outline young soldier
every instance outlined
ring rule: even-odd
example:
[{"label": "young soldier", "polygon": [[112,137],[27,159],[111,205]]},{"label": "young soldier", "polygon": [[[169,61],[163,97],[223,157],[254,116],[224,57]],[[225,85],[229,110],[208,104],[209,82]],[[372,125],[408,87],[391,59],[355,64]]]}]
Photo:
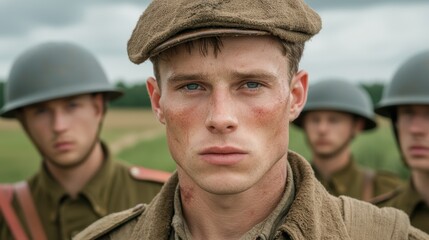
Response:
[{"label": "young soldier", "polygon": [[411,177],[408,184],[398,191],[391,195],[390,199],[377,203],[381,206],[391,206],[401,209],[409,215],[412,225],[429,233],[429,127],[429,51],[425,51],[407,60],[397,71],[389,85],[385,87],[382,99],[376,109],[376,112],[391,119],[392,125],[401,154],[406,166],[410,168],[411,172]]},{"label": "young soldier", "polygon": [[42,167],[35,175],[26,181],[13,185],[5,185],[0,190],[0,239],[69,239],[94,221],[110,213],[123,210],[142,202],[149,202],[159,191],[168,174],[152,170],[135,167],[131,168],[112,160],[107,147],[99,138],[102,124],[107,108],[107,102],[120,96],[120,92],[110,85],[102,68],[92,54],[80,47],[69,43],[55,42],[38,45],[24,52],[13,64],[5,90],[6,100],[1,113],[1,117],[17,119],[42,157]]},{"label": "young soldier", "polygon": [[408,218],[404,213],[393,209],[379,209],[372,205],[345,197],[337,198],[330,195],[314,177],[312,168],[300,155],[288,151],[289,123],[297,117],[304,106],[307,94],[307,72],[298,70],[298,63],[306,41],[321,29],[320,17],[301,0],[276,1],[268,0],[193,1],[181,0],[154,0],[142,15],[129,41],[128,50],[131,61],[140,63],[151,57],[154,66],[156,78],[149,78],[147,84],[155,114],[161,123],[165,124],[169,149],[177,165],[177,171],[152,202],[105,218],[83,231],[75,239],[350,239],[406,239],[411,238],[422,239],[428,236],[409,225]]},{"label": "young soldier", "polygon": [[305,131],[306,139],[312,152],[312,165],[317,177],[324,187],[332,194],[336,196],[345,195],[362,200],[369,201],[392,191],[402,184],[400,178],[392,174],[381,172],[375,172],[371,170],[358,167],[353,158],[351,150],[351,142],[361,131],[366,130],[374,129],[376,126],[372,104],[368,94],[362,89],[348,82],[340,80],[326,80],[310,85],[307,102],[300,116],[294,123]]}]

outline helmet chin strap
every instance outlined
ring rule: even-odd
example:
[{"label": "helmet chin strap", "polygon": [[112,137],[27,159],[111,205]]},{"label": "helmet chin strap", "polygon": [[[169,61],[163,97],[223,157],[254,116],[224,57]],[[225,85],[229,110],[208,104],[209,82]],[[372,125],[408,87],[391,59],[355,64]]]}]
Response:
[{"label": "helmet chin strap", "polygon": [[403,153],[401,149],[401,144],[400,142],[398,130],[396,126],[397,120],[397,114],[396,109],[395,107],[392,111],[391,116],[391,124],[392,130],[394,134],[395,141],[399,150],[399,154],[404,165],[408,168],[409,168],[409,165],[407,163]]}]

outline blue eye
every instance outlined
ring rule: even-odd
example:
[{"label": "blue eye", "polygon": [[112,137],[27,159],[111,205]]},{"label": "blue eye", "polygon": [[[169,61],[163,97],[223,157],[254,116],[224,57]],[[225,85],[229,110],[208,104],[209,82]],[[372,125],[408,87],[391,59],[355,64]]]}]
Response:
[{"label": "blue eye", "polygon": [[252,89],[257,88],[261,86],[261,84],[256,82],[247,82],[245,85],[246,87]]},{"label": "blue eye", "polygon": [[188,84],[183,87],[187,90],[196,90],[200,88],[200,87],[199,85],[195,83],[190,83],[192,84]]}]

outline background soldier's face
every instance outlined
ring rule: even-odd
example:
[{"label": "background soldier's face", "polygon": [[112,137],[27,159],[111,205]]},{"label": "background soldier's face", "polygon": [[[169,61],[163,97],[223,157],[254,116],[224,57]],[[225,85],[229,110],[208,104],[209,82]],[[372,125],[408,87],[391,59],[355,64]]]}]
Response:
[{"label": "background soldier's face", "polygon": [[307,140],[314,155],[324,158],[333,157],[337,154],[346,149],[355,135],[360,131],[361,127],[351,114],[334,111],[308,111],[304,117],[304,127]]},{"label": "background soldier's face", "polygon": [[88,95],[81,95],[48,101],[36,104],[23,108],[22,115],[27,131],[33,142],[48,164],[53,164],[54,166],[66,168],[74,166],[85,160],[89,151],[92,149],[94,142],[97,137],[99,125],[103,115],[103,103],[102,96],[99,94],[94,96]]},{"label": "background soldier's face", "polygon": [[429,172],[429,105],[409,105],[405,106],[399,106],[397,109],[397,127],[401,150],[405,158],[407,163],[413,170]]},{"label": "background soldier's face", "polygon": [[161,93],[155,79],[149,79],[148,86],[154,110],[160,121],[166,125],[168,143],[172,156],[177,163],[181,182],[193,182],[206,191],[217,194],[232,194],[244,191],[254,186],[280,162],[286,163],[288,144],[289,122],[297,117],[306,99],[307,85],[307,74],[303,72],[298,73],[290,81],[287,58],[282,54],[282,46],[276,39],[269,37],[233,37],[222,39],[222,51],[216,56],[210,49],[207,55],[202,55],[196,45],[191,52],[181,45],[170,57],[159,64]]}]

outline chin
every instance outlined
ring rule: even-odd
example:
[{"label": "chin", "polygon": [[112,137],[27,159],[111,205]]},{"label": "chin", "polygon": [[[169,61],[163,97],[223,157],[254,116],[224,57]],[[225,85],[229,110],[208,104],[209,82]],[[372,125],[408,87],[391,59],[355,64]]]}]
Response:
[{"label": "chin", "polygon": [[422,170],[429,171],[429,160],[426,156],[425,158],[419,157],[407,157],[407,159],[406,161],[409,167],[413,170],[417,170],[422,171]]},{"label": "chin", "polygon": [[201,188],[210,193],[218,195],[228,195],[237,194],[245,191],[251,188],[252,183],[251,185],[248,181],[242,179],[238,179],[235,177],[231,178],[231,177],[220,176],[218,177],[211,178],[209,177],[204,179],[204,181],[199,184]]},{"label": "chin", "polygon": [[84,160],[76,158],[66,157],[68,158],[57,158],[54,160],[48,160],[51,164],[58,168],[63,169],[71,169],[80,166],[84,161]]}]

